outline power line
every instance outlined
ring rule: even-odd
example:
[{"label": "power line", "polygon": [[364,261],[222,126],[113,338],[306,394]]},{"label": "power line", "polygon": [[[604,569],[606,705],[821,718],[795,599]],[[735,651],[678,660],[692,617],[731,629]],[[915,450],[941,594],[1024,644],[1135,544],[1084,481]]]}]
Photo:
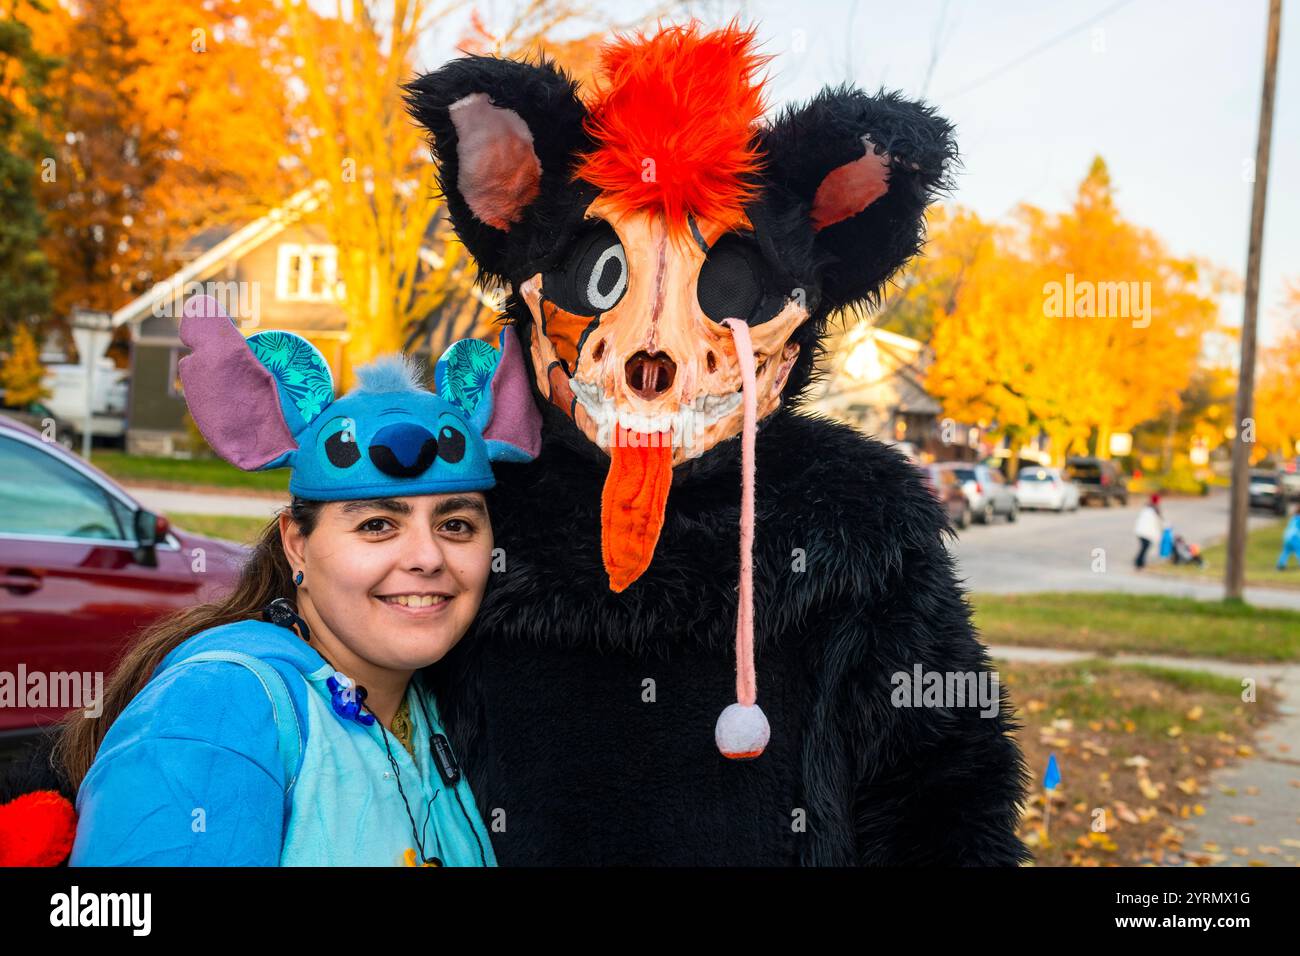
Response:
[{"label": "power line", "polygon": [[962,96],[984,85],[1072,36],[1076,33],[1133,2],[1133,0],[1119,0],[1100,12],[1063,31],[1009,62],[987,73],[959,90],[935,99],[941,102]]}]

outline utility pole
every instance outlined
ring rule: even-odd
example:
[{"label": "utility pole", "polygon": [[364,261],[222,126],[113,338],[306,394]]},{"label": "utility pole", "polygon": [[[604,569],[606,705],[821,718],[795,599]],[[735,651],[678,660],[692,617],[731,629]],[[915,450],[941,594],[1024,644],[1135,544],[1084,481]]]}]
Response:
[{"label": "utility pole", "polygon": [[[1256,332],[1259,292],[1259,276],[1263,236],[1281,17],[1281,0],[1270,0],[1264,72],[1259,119],[1255,175],[1244,300],[1239,379],[1237,395],[1232,465],[1230,522],[1225,580],[1225,600],[1240,600],[1243,596],[1245,572],[1244,566],[1248,510],[1249,459],[1253,440],[1253,399],[1256,356]],[[1248,430],[1251,441],[1245,440]]]}]

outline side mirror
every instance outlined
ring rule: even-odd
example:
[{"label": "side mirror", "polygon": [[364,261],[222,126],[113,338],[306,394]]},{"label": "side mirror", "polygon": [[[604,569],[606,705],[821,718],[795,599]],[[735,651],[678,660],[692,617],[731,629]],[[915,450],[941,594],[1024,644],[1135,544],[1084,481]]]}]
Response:
[{"label": "side mirror", "polygon": [[166,520],[145,509],[141,509],[134,514],[134,531],[137,544],[135,551],[135,562],[143,566],[157,567],[156,546],[161,536],[166,533]]}]

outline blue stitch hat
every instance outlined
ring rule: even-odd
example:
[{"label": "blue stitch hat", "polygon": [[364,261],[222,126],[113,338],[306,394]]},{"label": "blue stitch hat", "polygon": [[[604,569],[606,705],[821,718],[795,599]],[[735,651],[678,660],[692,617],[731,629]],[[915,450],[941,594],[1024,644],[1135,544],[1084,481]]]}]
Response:
[{"label": "blue stitch hat", "polygon": [[533,400],[517,338],[509,326],[502,331],[499,350],[478,339],[460,340],[447,349],[435,367],[436,394],[423,387],[412,361],[400,354],[384,357],[357,369],[357,386],[336,400],[330,369],[317,349],[302,337],[283,331],[263,331],[246,339],[211,297],[201,296],[187,301],[179,333],[193,352],[181,360],[179,370],[191,415],[213,450],[244,471],[291,467],[290,493],[303,498],[324,501],[484,490],[495,485],[491,461],[531,461],[540,449],[540,415]]}]

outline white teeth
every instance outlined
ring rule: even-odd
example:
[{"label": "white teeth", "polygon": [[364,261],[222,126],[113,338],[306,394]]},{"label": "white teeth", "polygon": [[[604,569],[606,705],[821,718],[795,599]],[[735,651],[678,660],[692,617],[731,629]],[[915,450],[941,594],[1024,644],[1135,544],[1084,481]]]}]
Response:
[{"label": "white teeth", "polygon": [[445,596],[425,595],[397,595],[384,598],[388,602],[410,607],[427,607],[442,603],[448,600]]},{"label": "white teeth", "polygon": [[612,399],[606,397],[597,384],[570,378],[570,384],[576,398],[594,422],[604,442],[611,438],[615,424],[631,431],[646,434],[653,434],[671,431],[673,444],[692,446],[698,433],[735,411],[741,404],[742,394],[737,392],[725,395],[698,395],[691,402],[680,404],[676,411],[649,415],[617,407]]}]

